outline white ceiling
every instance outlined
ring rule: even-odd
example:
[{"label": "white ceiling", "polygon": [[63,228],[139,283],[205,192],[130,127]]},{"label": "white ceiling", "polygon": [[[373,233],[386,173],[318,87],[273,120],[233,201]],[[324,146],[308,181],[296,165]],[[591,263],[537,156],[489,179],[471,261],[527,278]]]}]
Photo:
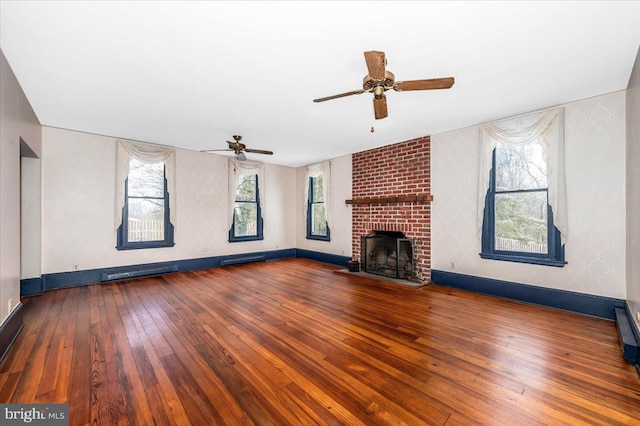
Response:
[{"label": "white ceiling", "polygon": [[[0,1],[0,46],[42,125],[199,150],[225,148],[233,134],[240,134],[249,148],[274,150],[274,157],[248,154],[248,158],[295,167],[425,135],[436,134],[551,106],[625,89],[640,43],[640,2],[586,1],[552,2],[417,2],[383,1],[327,2],[225,2],[147,1],[135,2]],[[380,121],[373,118],[372,95],[368,93],[314,104],[312,99],[359,89],[367,72],[363,51],[378,50],[386,52],[387,67],[399,81],[454,76],[456,82],[451,90],[387,92],[389,117]]]}]

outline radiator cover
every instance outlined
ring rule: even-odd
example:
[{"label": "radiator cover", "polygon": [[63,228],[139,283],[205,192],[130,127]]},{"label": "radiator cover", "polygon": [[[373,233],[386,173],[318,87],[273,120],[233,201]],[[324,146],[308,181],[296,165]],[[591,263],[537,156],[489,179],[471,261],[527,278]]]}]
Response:
[{"label": "radiator cover", "polygon": [[115,281],[135,278],[147,276],[158,275],[173,272],[178,272],[178,264],[173,264],[175,265],[159,266],[124,271],[116,271],[101,274],[101,282]]}]

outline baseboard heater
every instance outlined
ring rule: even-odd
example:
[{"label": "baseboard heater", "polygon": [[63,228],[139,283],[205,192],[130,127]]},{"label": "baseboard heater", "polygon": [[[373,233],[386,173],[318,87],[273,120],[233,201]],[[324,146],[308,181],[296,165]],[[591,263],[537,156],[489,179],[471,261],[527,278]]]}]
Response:
[{"label": "baseboard heater", "polygon": [[637,342],[627,315],[626,309],[615,307],[616,320],[620,342],[622,349],[622,354],[625,360],[631,365],[638,365],[638,342]]},{"label": "baseboard heater", "polygon": [[263,261],[267,260],[265,255],[256,255],[254,256],[241,256],[228,258],[220,261],[220,266],[223,266],[239,264],[255,262]]},{"label": "baseboard heater", "polygon": [[159,275],[172,272],[178,272],[178,265],[168,265],[166,266],[162,266],[139,269],[128,271],[117,272],[103,273],[101,275],[101,282],[106,282],[110,281],[123,280],[135,278],[155,275]]}]

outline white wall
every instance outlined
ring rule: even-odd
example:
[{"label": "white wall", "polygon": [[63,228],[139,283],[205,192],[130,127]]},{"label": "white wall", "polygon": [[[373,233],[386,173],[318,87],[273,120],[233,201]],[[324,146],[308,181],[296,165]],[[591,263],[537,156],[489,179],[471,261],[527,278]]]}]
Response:
[{"label": "white wall", "polygon": [[265,192],[263,200],[264,241],[228,243],[229,222],[228,157],[176,149],[176,200],[175,247],[119,251],[115,249],[116,239],[114,218],[116,138],[46,127],[42,131],[43,145],[42,190],[43,194],[43,250],[42,273],[68,272],[74,269],[83,270],[116,266],[197,258],[258,251],[295,248],[295,220],[294,215],[296,170],[291,168],[267,164],[265,168]]},{"label": "white wall", "polygon": [[627,207],[627,240],[626,244],[627,254],[627,278],[626,287],[628,307],[639,329],[640,323],[639,317],[640,313],[640,256],[640,162],[640,50],[639,50],[627,89],[626,99],[627,115]]},{"label": "white wall", "polygon": [[565,249],[565,260],[569,263],[562,268],[483,259],[479,258],[480,242],[476,229],[479,127],[475,126],[433,136],[431,140],[432,170],[432,265],[433,269],[596,295],[625,299],[625,105],[625,92],[618,92],[565,105],[566,173],[568,200],[569,237]]},{"label": "white wall", "polygon": [[345,204],[345,200],[351,199],[352,187],[352,170],[351,155],[345,155],[331,160],[331,205],[328,214],[331,242],[324,241],[310,240],[306,238],[306,212],[307,206],[305,189],[306,185],[306,171],[304,166],[297,169],[296,180],[297,185],[295,190],[297,198],[295,211],[296,229],[296,248],[351,257],[352,234],[352,216],[351,207]]},{"label": "white wall", "polygon": [[41,152],[41,128],[38,120],[2,52],[0,52],[0,236],[0,324],[4,321],[20,302],[20,147],[20,137],[24,139],[38,156]]},{"label": "white wall", "polygon": [[20,226],[21,232],[21,279],[32,278],[39,278],[41,274],[41,243],[42,239],[41,228],[41,160],[38,158],[22,157],[21,162],[21,222]]}]

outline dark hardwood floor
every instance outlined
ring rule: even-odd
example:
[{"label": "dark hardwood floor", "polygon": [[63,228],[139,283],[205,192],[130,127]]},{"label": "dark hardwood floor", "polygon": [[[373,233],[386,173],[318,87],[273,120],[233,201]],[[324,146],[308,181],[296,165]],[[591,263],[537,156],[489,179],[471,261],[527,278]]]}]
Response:
[{"label": "dark hardwood floor", "polygon": [[28,299],[24,308],[25,327],[0,368],[0,403],[70,403],[70,424],[190,425],[232,424],[283,425],[336,424],[449,425],[492,424],[605,425],[640,424],[640,380],[634,368],[622,360],[615,323],[432,285],[418,289],[376,280],[332,273],[336,267],[303,259],[290,259],[47,292],[42,296]]}]

